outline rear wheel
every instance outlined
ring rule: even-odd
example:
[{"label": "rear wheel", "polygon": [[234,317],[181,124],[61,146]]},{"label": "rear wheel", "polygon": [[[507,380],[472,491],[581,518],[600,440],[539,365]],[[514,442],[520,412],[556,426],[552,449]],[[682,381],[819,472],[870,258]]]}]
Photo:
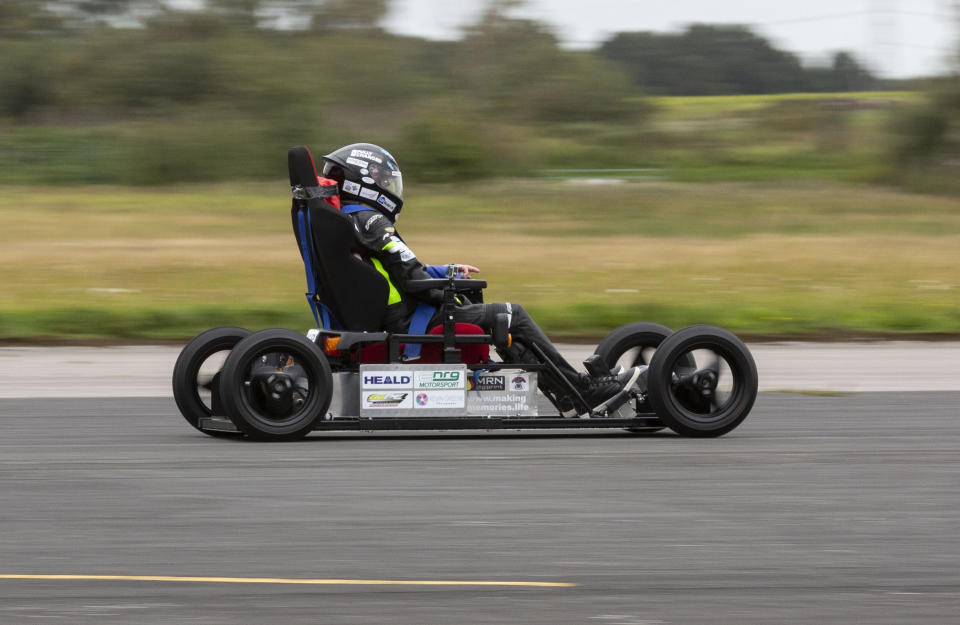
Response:
[{"label": "rear wheel", "polygon": [[329,363],[320,348],[307,338],[295,332],[281,329],[272,329],[255,333],[237,344],[225,363],[220,388],[220,395],[226,413],[239,429],[252,439],[272,441],[301,439],[311,431],[316,420],[326,413],[332,398],[333,381]]},{"label": "rear wheel", "polygon": [[229,353],[236,344],[252,333],[248,329],[227,326],[210,329],[194,337],[182,350],[175,364],[172,379],[174,397],[181,414],[191,426],[208,435],[218,437],[228,437],[241,435],[235,433],[201,429],[200,424],[201,419],[224,413],[219,403],[218,389],[222,367]]},{"label": "rear wheel", "polygon": [[746,345],[730,332],[713,326],[699,325],[679,330],[664,341],[653,357],[648,374],[648,401],[658,416],[666,425],[679,434],[691,437],[718,437],[734,429],[747,417],[757,396],[758,380],[756,366]]}]

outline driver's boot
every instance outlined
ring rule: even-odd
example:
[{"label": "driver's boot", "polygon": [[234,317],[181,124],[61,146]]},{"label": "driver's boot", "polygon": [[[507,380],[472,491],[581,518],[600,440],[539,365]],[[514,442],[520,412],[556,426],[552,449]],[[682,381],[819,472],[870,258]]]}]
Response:
[{"label": "driver's boot", "polygon": [[637,382],[641,375],[643,369],[639,367],[631,367],[615,375],[595,376],[583,374],[579,376],[577,386],[581,395],[594,412],[602,412],[610,401],[618,396],[621,392],[630,388]]}]

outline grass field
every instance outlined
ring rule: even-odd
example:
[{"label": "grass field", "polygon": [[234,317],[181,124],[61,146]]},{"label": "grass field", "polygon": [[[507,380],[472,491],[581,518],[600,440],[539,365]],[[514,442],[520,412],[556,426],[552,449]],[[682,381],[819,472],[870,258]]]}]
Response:
[{"label": "grass field", "polygon": [[825,102],[834,101],[867,103],[898,102],[912,102],[923,98],[921,93],[907,91],[869,91],[865,92],[801,93],[699,96],[667,96],[651,97],[652,101],[668,119],[682,119],[701,118],[736,115],[744,112],[761,110],[770,106],[790,102]]},{"label": "grass field", "polygon": [[[960,201],[953,198],[906,193],[878,187],[826,181],[699,183],[652,181],[597,184],[581,181],[515,180],[413,188],[398,226],[410,245],[426,263],[467,262],[479,266],[490,285],[488,301],[520,301],[554,335],[599,335],[628,320],[652,320],[676,327],[703,322],[720,324],[742,333],[813,334],[836,332],[960,332],[960,279],[957,270],[960,242]],[[3,275],[0,338],[52,336],[59,337],[184,338],[213,325],[310,327],[313,322],[303,297],[306,283],[290,225],[286,184],[280,181],[270,184],[180,186],[171,188],[81,187],[44,189],[0,186],[0,269]]]}]

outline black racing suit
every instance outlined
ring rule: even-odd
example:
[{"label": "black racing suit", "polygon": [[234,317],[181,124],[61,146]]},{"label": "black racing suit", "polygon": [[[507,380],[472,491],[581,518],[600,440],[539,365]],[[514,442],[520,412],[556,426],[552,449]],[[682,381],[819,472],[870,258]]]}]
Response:
[{"label": "black racing suit", "polygon": [[[384,327],[386,331],[406,333],[414,311],[421,300],[437,306],[438,310],[428,325],[432,327],[442,323],[440,308],[443,301],[442,290],[433,290],[415,294],[409,293],[405,287],[409,281],[434,278],[428,272],[428,267],[419,261],[397,232],[392,222],[374,208],[351,213],[357,234],[358,252],[378,268],[390,284],[390,293]],[[521,305],[509,303],[486,304],[467,304],[458,306],[455,312],[455,321],[477,325],[487,332],[492,332],[497,313],[507,313],[510,319],[509,330],[513,338],[513,344],[509,349],[498,350],[505,362],[520,363],[539,362],[529,350],[531,345],[537,345],[570,381],[577,382],[578,373],[562,356]],[[563,393],[559,384],[548,371],[540,377],[552,391]]]}]

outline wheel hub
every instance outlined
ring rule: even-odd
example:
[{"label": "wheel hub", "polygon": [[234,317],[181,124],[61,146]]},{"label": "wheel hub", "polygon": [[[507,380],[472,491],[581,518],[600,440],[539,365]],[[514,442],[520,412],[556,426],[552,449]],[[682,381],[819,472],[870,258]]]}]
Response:
[{"label": "wheel hub", "polygon": [[251,384],[252,400],[256,402],[267,416],[278,418],[283,418],[290,415],[296,404],[294,400],[294,381],[291,376],[283,372],[273,371],[255,373]]}]

